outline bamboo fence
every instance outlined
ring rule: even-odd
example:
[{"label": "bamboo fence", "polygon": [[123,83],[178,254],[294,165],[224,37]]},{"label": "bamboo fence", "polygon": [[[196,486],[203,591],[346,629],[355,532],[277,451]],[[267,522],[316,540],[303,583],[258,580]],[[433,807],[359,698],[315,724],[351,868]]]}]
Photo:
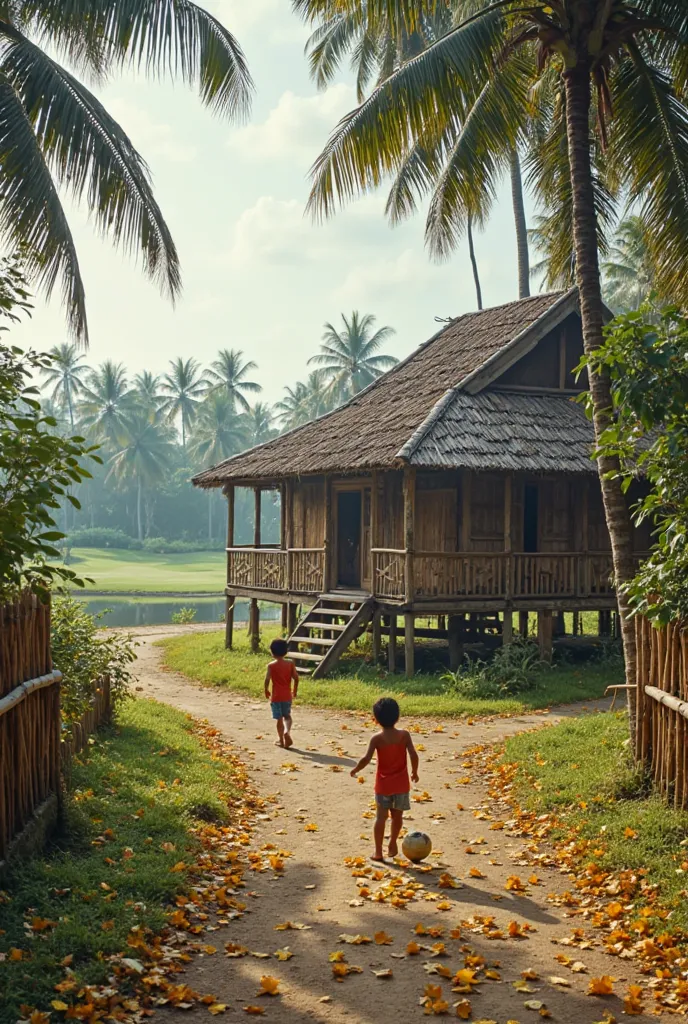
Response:
[{"label": "bamboo fence", "polygon": [[53,670],[50,647],[50,606],[40,602],[35,595],[26,592],[17,601],[0,607],[0,861],[4,859],[11,842],[30,821],[38,808],[52,795],[60,797],[60,687],[61,675]]},{"label": "bamboo fence", "polygon": [[657,629],[647,619],[636,617],[637,664],[636,758],[650,769],[657,789],[678,808],[688,809],[688,624],[675,622]]},{"label": "bamboo fence", "polygon": [[0,863],[4,860],[13,841],[32,821],[39,808],[51,797],[60,800],[62,777],[70,778],[73,757],[85,748],[92,733],[112,716],[110,682],[106,677],[95,685],[92,705],[79,721],[63,726],[61,720],[60,693],[61,673],[53,671],[50,646],[50,604],[42,603],[33,594],[25,593],[15,602],[0,607]]}]

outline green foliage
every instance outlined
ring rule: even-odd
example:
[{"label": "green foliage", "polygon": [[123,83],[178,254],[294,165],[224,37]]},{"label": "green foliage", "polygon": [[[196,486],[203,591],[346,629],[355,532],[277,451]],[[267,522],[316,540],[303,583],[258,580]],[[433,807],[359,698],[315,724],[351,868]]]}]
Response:
[{"label": "green foliage", "polygon": [[[188,891],[193,868],[171,872],[171,868],[181,861],[194,866],[201,848],[193,833],[200,807],[206,809],[219,821],[227,820],[227,801],[239,795],[227,768],[198,743],[187,715],[163,705],[139,700],[130,702],[121,710],[116,731],[101,733],[96,743],[75,760],[72,771],[72,789],[65,799],[66,827],[57,844],[42,857],[18,863],[3,885],[8,895],[2,905],[1,954],[14,947],[30,952],[30,961],[13,963],[0,957],[0,1024],[14,1024],[23,1016],[18,1007],[24,1003],[50,1011],[55,985],[66,977],[60,961],[71,955],[77,984],[106,984],[112,969],[111,956],[125,950],[133,926],[160,931],[166,926],[167,908],[178,894]],[[27,913],[60,923],[33,941],[27,942],[26,922]],[[111,828],[113,839],[105,844],[93,842]],[[121,855],[127,848],[134,852],[129,860]]]},{"label": "green foliage", "polygon": [[[48,357],[0,345],[0,600],[9,599],[25,585],[43,593],[55,579],[84,585],[72,570],[46,560],[59,557],[57,546],[63,535],[57,527],[55,515],[63,499],[80,508],[78,501],[68,490],[90,476],[83,459],[99,460],[94,448],[79,437],[63,438],[48,431],[56,422],[42,413],[37,388],[28,382],[35,375],[51,363]],[[9,302],[10,316],[14,304]]]},{"label": "green foliage", "polygon": [[92,705],[94,698],[94,685],[105,676],[109,676],[112,701],[115,710],[129,695],[133,678],[131,667],[136,658],[135,649],[137,645],[129,636],[116,632],[99,632],[97,619],[86,612],[80,602],[70,598],[58,598],[52,603],[51,644],[54,667],[64,674],[61,692],[63,716],[67,722],[79,719]]},{"label": "green foliage", "polygon": [[607,329],[605,343],[591,361],[593,368],[605,368],[611,377],[615,416],[613,422],[598,441],[601,453],[618,457],[625,488],[641,476],[647,493],[636,504],[634,515],[638,524],[649,520],[655,531],[656,543],[651,555],[629,587],[632,604],[639,611],[661,622],[688,616],[688,466],[686,459],[688,442],[688,317],[673,307],[660,312],[647,305],[639,311],[618,317]]},{"label": "green foliage", "polygon": [[469,698],[490,699],[502,699],[533,691],[540,687],[542,674],[548,666],[540,660],[538,645],[521,638],[516,638],[512,643],[498,649],[490,662],[467,663],[457,671],[444,674],[442,678],[447,685],[448,692]]},{"label": "green foliage", "polygon": [[61,547],[66,549],[79,548],[108,548],[124,550],[142,548],[141,542],[134,538],[129,536],[119,529],[103,527],[92,527],[94,528],[79,529],[69,532],[61,543]]},{"label": "green foliage", "polygon": [[188,624],[194,622],[196,615],[196,609],[190,607],[184,606],[171,615],[171,621],[175,624]]},{"label": "green foliage", "polygon": [[330,323],[326,323],[320,352],[309,359],[309,363],[319,366],[321,375],[338,402],[348,400],[371,383],[397,363],[396,358],[380,353],[381,346],[396,332],[389,325],[374,330],[376,319],[372,314],[362,315],[355,310],[349,318],[342,314],[343,328],[339,331]]},{"label": "green foliage", "polygon": [[[245,113],[252,88],[243,53],[232,35],[217,19],[189,0],[171,3],[140,3],[129,0],[95,3],[91,0],[14,0],[2,5],[0,24],[0,117],[2,145],[0,232],[12,248],[22,247],[27,270],[49,295],[58,284],[67,308],[70,328],[81,341],[87,339],[85,292],[76,248],[60,195],[61,188],[76,200],[84,200],[95,226],[125,250],[135,252],[149,276],[172,296],[178,295],[181,284],[178,252],[152,190],[149,169],[125,132],[84,83],[88,78],[103,80],[113,71],[130,64],[155,77],[168,74],[197,86],[202,101],[217,112],[231,117]],[[58,62],[61,58],[68,60],[74,74]]]}]

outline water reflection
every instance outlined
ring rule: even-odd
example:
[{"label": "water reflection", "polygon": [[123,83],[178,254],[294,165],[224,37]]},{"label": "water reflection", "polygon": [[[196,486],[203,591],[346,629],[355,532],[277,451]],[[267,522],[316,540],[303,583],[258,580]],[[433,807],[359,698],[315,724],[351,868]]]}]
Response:
[{"label": "water reflection", "polygon": [[[179,613],[181,609],[194,609],[196,613],[193,623],[217,623],[224,620],[224,599],[202,599],[184,598],[165,600],[153,600],[142,598],[126,598],[116,597],[87,599],[79,597],[89,614],[104,616],[100,619],[100,625],[108,627],[134,627],[171,624],[173,614]],[[236,601],[235,622],[243,622],[248,620],[248,601]],[[261,611],[261,620],[273,621],[279,618],[279,609],[275,607],[263,607]]]}]

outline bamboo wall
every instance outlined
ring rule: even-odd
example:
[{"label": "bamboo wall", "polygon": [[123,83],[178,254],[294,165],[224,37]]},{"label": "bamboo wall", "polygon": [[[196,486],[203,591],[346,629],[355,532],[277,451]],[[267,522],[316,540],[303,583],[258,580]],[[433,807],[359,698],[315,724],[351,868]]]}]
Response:
[{"label": "bamboo wall", "polygon": [[678,808],[688,809],[688,628],[685,623],[674,623],[655,629],[647,619],[636,617],[637,664],[636,745],[636,758],[650,768],[657,789]]},{"label": "bamboo wall", "polygon": [[[39,602],[35,595],[25,594],[16,602],[0,607],[0,862],[4,858],[12,840],[28,823],[39,806],[50,796],[60,792],[60,714],[59,679],[52,678],[52,663],[50,651],[50,606]],[[23,684],[42,678],[43,686],[28,690]]]}]

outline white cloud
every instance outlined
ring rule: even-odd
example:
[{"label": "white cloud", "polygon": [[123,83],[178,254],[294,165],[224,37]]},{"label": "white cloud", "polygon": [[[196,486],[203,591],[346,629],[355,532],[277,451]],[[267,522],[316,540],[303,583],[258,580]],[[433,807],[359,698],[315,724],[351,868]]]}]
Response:
[{"label": "white cloud", "polygon": [[264,122],[240,127],[231,134],[228,143],[231,149],[237,152],[246,160],[258,160],[275,159],[305,162],[305,167],[309,166],[326,141],[330,133],[343,115],[355,106],[355,92],[352,86],[340,82],[321,93],[311,96],[300,96],[289,90],[283,93],[277,104],[269,113]]},{"label": "white cloud", "polygon": [[136,147],[145,158],[158,157],[170,163],[190,163],[196,159],[197,152],[195,147],[187,145],[180,139],[179,128],[175,129],[169,124],[156,122],[143,109],[120,97],[114,97],[107,102],[109,111],[127,133]]},{"label": "white cloud", "polygon": [[308,29],[303,23],[291,10],[289,0],[204,0],[203,6],[242,42],[243,38],[255,30],[260,33],[261,39],[270,43],[301,41],[308,33]]}]

